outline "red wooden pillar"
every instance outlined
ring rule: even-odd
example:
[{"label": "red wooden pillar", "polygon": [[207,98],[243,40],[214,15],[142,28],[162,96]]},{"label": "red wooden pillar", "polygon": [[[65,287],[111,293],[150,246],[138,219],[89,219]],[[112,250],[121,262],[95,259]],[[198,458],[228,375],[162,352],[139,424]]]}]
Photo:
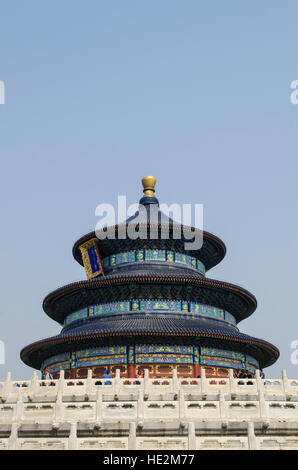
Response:
[{"label": "red wooden pillar", "polygon": [[128,378],[135,378],[136,376],[136,368],[135,364],[128,364],[127,371]]},{"label": "red wooden pillar", "polygon": [[196,379],[199,376],[201,376],[201,366],[198,364],[194,364],[193,373],[193,375]]}]

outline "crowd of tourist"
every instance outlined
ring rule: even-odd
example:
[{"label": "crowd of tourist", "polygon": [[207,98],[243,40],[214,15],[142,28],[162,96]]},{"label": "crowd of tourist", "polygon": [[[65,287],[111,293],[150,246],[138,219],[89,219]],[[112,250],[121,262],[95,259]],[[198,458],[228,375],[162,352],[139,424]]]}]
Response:
[{"label": "crowd of tourist", "polygon": [[[255,375],[244,369],[240,369],[238,370],[234,370],[234,378],[255,378]],[[265,377],[263,370],[260,370],[260,376],[263,380]]]}]

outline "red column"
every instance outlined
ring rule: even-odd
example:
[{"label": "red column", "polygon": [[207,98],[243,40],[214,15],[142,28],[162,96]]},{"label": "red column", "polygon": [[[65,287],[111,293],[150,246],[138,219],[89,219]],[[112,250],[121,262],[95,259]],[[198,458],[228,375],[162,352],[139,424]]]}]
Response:
[{"label": "red column", "polygon": [[196,378],[201,375],[201,366],[198,364],[194,364],[193,375]]},{"label": "red column", "polygon": [[136,368],[135,364],[128,364],[127,371],[128,378],[135,378],[136,376]]}]

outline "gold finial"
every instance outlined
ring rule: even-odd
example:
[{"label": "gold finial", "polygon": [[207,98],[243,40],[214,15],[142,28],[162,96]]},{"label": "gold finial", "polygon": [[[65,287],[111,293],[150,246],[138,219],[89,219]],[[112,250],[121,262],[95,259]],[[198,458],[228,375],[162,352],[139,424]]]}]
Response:
[{"label": "gold finial", "polygon": [[145,176],[142,178],[142,182],[144,194],[145,197],[154,197],[155,190],[156,178],[153,176]]}]

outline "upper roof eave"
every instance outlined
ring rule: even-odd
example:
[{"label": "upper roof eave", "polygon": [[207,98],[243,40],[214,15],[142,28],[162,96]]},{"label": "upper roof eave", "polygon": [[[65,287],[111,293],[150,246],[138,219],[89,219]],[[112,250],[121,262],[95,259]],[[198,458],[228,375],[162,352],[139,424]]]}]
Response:
[{"label": "upper roof eave", "polygon": [[[72,250],[73,255],[76,261],[83,266],[82,256],[79,247],[84,243],[94,238],[98,240],[99,249],[104,256],[117,253],[121,251],[130,251],[137,243],[146,246],[146,240],[136,240],[117,238],[119,228],[127,226],[127,224],[123,223],[109,228],[109,230],[115,228],[115,238],[111,239],[107,238],[102,240],[97,237],[95,231],[90,232],[79,239],[75,243]],[[177,251],[182,252],[195,257],[202,261],[207,271],[221,262],[226,254],[226,247],[223,241],[218,237],[206,231],[203,231],[203,244],[201,248],[197,250],[189,250],[177,249]],[[167,239],[163,239],[159,238],[155,239],[147,239],[147,243],[158,245],[166,244],[166,240],[172,240],[175,244],[187,242],[189,240],[179,239],[175,239],[170,237]],[[181,230],[190,232],[195,229],[192,227],[182,226]],[[147,228],[147,230],[154,225],[152,224],[144,224]],[[119,249],[118,244],[120,243],[125,246],[123,249]],[[157,226],[160,231],[162,229],[162,225],[158,224]],[[211,249],[213,253],[211,257],[209,253]],[[169,235],[171,235],[171,230],[169,230]]]}]

